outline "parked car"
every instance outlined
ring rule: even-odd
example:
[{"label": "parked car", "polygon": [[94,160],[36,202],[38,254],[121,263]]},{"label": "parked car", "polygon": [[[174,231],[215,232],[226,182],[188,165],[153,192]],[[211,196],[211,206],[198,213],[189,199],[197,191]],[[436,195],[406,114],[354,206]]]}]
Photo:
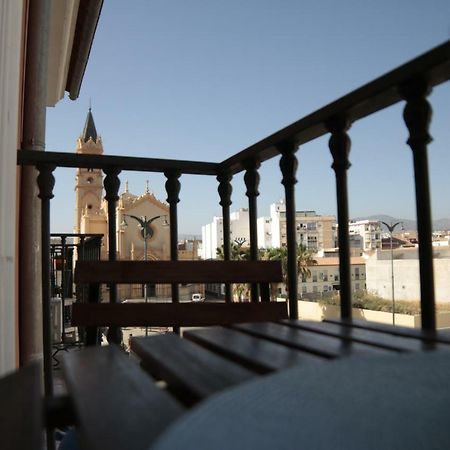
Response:
[{"label": "parked car", "polygon": [[191,298],[192,302],[200,302],[205,300],[205,298],[201,295],[203,294],[197,293],[193,293]]}]

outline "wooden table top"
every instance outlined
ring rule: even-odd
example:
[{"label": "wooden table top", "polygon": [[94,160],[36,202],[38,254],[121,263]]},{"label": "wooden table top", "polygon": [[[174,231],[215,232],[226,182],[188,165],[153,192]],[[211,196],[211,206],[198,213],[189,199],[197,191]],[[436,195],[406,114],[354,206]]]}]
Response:
[{"label": "wooden table top", "polygon": [[397,328],[394,334],[390,328],[372,326],[366,327],[356,322],[351,326],[344,323],[287,321],[240,324],[228,327],[212,327],[197,329],[183,329],[183,339],[172,333],[131,339],[132,356],[128,356],[116,347],[94,347],[70,353],[64,358],[64,371],[69,393],[73,400],[78,420],[78,427],[82,441],[88,449],[147,449],[173,423],[183,419],[190,407],[206,400],[214,394],[225,392],[238,385],[247,386],[265,379],[264,375],[287,372],[293,368],[308,370],[312,367],[330,367],[336,360],[346,366],[353,361],[380,360],[388,359],[394,366],[402,356],[436,350],[436,354],[446,354],[450,348],[450,341],[445,337],[431,337],[423,333]]}]

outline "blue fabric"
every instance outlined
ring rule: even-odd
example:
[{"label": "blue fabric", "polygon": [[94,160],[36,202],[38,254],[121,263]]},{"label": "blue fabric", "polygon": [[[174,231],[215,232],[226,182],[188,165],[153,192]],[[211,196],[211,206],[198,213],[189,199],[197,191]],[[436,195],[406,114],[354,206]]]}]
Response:
[{"label": "blue fabric", "polygon": [[81,448],[79,441],[78,436],[75,430],[71,429],[66,433],[61,442],[59,446],[59,450],[80,450]]},{"label": "blue fabric", "polygon": [[450,413],[450,352],[426,352],[412,354],[365,358],[343,358],[339,361],[306,364],[249,382],[212,397],[185,415],[165,432],[155,444],[152,450],[229,450],[288,450],[300,448],[307,450],[378,450],[382,449],[401,450],[450,449],[450,430],[448,418]]}]

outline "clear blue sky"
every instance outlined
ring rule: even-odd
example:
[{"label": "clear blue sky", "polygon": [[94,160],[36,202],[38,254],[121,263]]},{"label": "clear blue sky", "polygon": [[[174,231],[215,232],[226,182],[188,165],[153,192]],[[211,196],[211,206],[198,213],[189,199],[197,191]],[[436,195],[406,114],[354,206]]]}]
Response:
[{"label": "clear blue sky", "polygon": [[[84,125],[90,97],[97,130],[102,137],[106,154],[212,161],[218,162],[450,38],[450,1],[446,0],[341,0],[230,0],[226,1],[212,0],[106,0],[104,5],[79,99],[75,102],[65,99],[47,113],[47,150],[72,152]],[[349,175],[351,217],[381,213],[412,219],[415,215],[411,152],[405,144],[407,136],[401,115],[402,107],[398,105],[355,124],[349,132],[353,143],[350,157],[352,164]],[[322,214],[335,214],[335,186],[327,137],[300,148],[297,196],[297,209],[313,209]],[[430,99],[435,113],[431,129],[434,141],[429,147],[434,218],[450,217],[449,185],[450,151],[450,82],[435,89]],[[202,226],[221,213],[214,177],[182,176],[179,233],[200,234]],[[52,232],[70,232],[74,221],[74,170],[57,170],[56,196],[53,202]],[[262,165],[260,195],[258,215],[268,215],[270,204],[283,196],[277,159]],[[124,173],[134,194],[143,193],[147,177],[158,198],[165,200],[164,177],[153,174]],[[233,209],[247,206],[242,178],[239,174],[234,180]]]}]

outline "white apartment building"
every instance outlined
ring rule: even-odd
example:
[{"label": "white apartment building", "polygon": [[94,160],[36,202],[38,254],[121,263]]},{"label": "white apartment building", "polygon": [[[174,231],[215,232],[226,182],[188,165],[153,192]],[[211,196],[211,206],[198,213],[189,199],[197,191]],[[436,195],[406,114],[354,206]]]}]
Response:
[{"label": "white apartment building", "polygon": [[272,219],[267,217],[261,217],[257,219],[258,246],[258,248],[269,248],[273,247],[272,242]]},{"label": "white apartment building", "polygon": [[[217,259],[217,249],[223,245],[223,217],[214,216],[212,222],[202,227],[202,238],[201,259]],[[242,245],[249,245],[250,240],[249,235],[249,214],[248,209],[243,208],[230,214],[230,237],[232,242],[236,240],[245,243]]]},{"label": "white apartment building", "polygon": [[434,231],[432,235],[432,245],[436,247],[445,247],[450,245],[450,232],[448,231]]},{"label": "white apartment building", "polygon": [[359,221],[349,221],[349,232],[350,236],[360,236],[362,239],[362,251],[365,252],[382,248],[381,247],[381,226],[379,221],[363,220]]},{"label": "white apartment building", "polygon": [[205,260],[208,259],[215,259],[217,256],[216,249],[223,245],[223,217],[214,216],[212,222],[202,227],[202,241],[201,258]]},{"label": "white apartment building", "polygon": [[250,246],[249,221],[249,212],[247,208],[242,208],[237,211],[230,213],[230,236],[231,242],[237,241],[242,243],[244,241],[243,246]]},{"label": "white apartment building", "polygon": [[[336,221],[335,216],[322,216],[313,211],[296,211],[296,233],[297,242],[316,251],[335,247],[336,235],[335,225]],[[257,219],[258,248],[265,248],[286,246],[287,241],[286,234],[286,204],[281,200],[270,205],[270,217],[261,217]],[[223,218],[215,216],[211,223],[202,227],[202,239],[203,245],[201,255],[202,259],[216,259],[216,249],[223,245]],[[231,241],[244,241],[244,245],[249,245],[250,240],[249,231],[249,210],[243,208],[230,214]]]}]

